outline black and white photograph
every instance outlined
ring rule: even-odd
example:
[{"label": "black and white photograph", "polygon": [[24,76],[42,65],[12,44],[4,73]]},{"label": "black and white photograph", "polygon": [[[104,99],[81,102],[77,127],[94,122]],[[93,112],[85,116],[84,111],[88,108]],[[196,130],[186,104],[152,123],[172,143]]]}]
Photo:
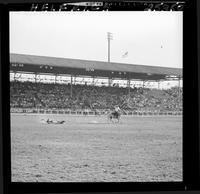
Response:
[{"label": "black and white photograph", "polygon": [[9,15],[10,81],[11,168],[11,182],[178,182],[183,181],[183,137],[182,133],[183,93],[183,11],[109,11],[53,12],[47,11],[43,12],[11,11]]}]

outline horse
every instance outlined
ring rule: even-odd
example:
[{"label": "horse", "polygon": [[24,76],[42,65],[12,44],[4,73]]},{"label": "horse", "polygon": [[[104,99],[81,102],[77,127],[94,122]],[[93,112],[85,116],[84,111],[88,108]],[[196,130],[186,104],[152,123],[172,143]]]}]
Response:
[{"label": "horse", "polygon": [[115,118],[118,123],[120,120],[121,114],[118,112],[112,112],[108,114],[108,119],[113,122],[113,118],[114,120]]}]

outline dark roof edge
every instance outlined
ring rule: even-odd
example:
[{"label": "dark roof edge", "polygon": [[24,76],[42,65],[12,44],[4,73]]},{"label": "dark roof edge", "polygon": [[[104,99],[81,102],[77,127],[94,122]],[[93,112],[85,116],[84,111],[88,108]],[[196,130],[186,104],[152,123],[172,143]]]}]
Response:
[{"label": "dark roof edge", "polygon": [[[182,76],[182,68],[165,67],[154,66],[142,65],[134,64],[122,63],[114,62],[110,62],[110,65],[124,65],[124,66],[133,68],[134,67],[146,69],[151,69],[169,71],[174,71],[178,72],[174,74],[176,74],[180,76]],[[47,59],[62,60],[78,61],[80,62],[91,63],[91,62],[95,63],[99,63],[104,64],[109,63],[105,61],[86,60],[82,59],[63,58],[59,57],[43,56],[35,55],[26,54],[10,53],[10,57],[12,56],[29,57],[45,58]],[[74,68],[78,68],[80,67],[76,67],[72,66]],[[157,74],[156,71],[155,74]],[[162,73],[165,74],[167,73]]]}]

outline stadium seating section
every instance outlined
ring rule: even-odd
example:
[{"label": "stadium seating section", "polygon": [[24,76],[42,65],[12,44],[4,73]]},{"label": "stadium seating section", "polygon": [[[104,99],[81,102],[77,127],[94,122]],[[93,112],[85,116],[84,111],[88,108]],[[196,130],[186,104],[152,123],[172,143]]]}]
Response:
[{"label": "stadium seating section", "polygon": [[122,109],[127,110],[139,110],[146,111],[150,110],[169,111],[182,111],[182,88],[175,87],[170,89],[164,90],[153,89],[143,88],[131,88],[130,91],[126,88],[112,87],[108,87],[104,86],[100,87],[96,86],[78,85],[73,85],[72,90],[72,96],[71,93],[71,85],[61,84],[54,84],[26,82],[12,81],[10,84],[10,102],[11,108],[29,108],[58,109],[88,109],[92,110],[99,109],[113,109],[114,105],[119,105]]}]

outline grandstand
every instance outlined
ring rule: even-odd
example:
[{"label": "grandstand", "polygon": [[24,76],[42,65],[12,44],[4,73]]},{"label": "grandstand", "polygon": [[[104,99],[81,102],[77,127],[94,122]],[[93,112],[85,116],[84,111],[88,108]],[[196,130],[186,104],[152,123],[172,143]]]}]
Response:
[{"label": "grandstand", "polygon": [[[10,75],[11,81],[10,90],[10,94],[11,111],[22,111],[49,112],[56,112],[67,113],[72,111],[77,113],[87,109],[91,112],[98,111],[104,112],[111,109],[116,105],[120,105],[126,114],[132,114],[140,112],[159,112],[159,114],[165,113],[170,111],[179,115],[182,110],[182,90],[180,87],[180,81],[182,78],[182,69],[150,66],[104,62],[50,57],[28,55],[16,54],[10,54]],[[167,90],[152,89],[141,87],[135,87],[135,80],[143,81],[143,87],[145,82],[150,81],[159,83],[165,80],[177,80],[179,83],[179,87],[175,87]]]}]

